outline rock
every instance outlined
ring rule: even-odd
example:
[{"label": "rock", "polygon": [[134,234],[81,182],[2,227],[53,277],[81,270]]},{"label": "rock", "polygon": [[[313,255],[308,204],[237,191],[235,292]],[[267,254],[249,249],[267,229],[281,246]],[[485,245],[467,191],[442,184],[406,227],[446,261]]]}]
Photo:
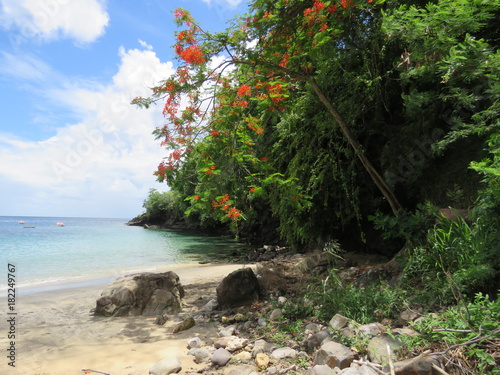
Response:
[{"label": "rock", "polygon": [[189,349],[198,348],[200,348],[202,345],[202,343],[199,337],[193,337],[187,341],[187,345]]},{"label": "rock", "polygon": [[305,328],[305,332],[306,334],[309,333],[313,334],[319,332],[320,330],[320,325],[316,323],[308,323]]},{"label": "rock", "polygon": [[232,337],[227,338],[227,344],[225,348],[226,349],[231,352],[242,349],[244,347],[248,344],[249,340],[247,339],[235,336],[230,336]]},{"label": "rock", "polygon": [[178,357],[172,356],[174,357],[168,357],[158,362],[151,367],[149,371],[149,375],[166,375],[175,373],[179,373],[181,371],[182,367],[181,363]]},{"label": "rock", "polygon": [[300,272],[307,272],[319,266],[327,266],[332,263],[333,259],[334,259],[332,255],[326,252],[315,252],[305,257],[294,266],[293,269]]},{"label": "rock", "polygon": [[275,349],[271,354],[272,357],[277,360],[287,358],[294,358],[297,356],[297,352],[293,349],[289,347],[283,347],[281,348]]},{"label": "rock", "polygon": [[238,366],[227,373],[227,375],[251,375],[255,374],[253,366],[246,365],[244,366]]},{"label": "rock", "polygon": [[270,375],[274,375],[278,374],[278,369],[275,367],[269,367],[267,370],[267,374]]},{"label": "rock", "polygon": [[228,363],[231,358],[231,356],[230,352],[223,348],[218,348],[213,354],[211,360],[214,365],[220,366],[224,366]]},{"label": "rock", "polygon": [[154,323],[154,324],[159,325],[163,325],[167,322],[168,318],[169,317],[165,314],[163,315],[159,315],[156,319]]},{"label": "rock", "polygon": [[176,333],[192,328],[196,323],[193,317],[189,317],[184,320],[176,325],[172,328],[172,333]]},{"label": "rock", "polygon": [[193,349],[188,352],[188,355],[193,355],[195,358],[195,362],[199,364],[204,362],[209,358],[211,353],[207,350],[206,349],[196,348],[197,349]]},{"label": "rock", "polygon": [[102,292],[100,297],[96,302],[95,315],[114,316],[160,315],[176,313],[181,311],[181,300],[184,296],[184,290],[179,281],[178,275],[173,272],[169,271],[162,273],[143,273],[124,276],[118,278],[106,288]]},{"label": "rock", "polygon": [[267,321],[263,318],[259,318],[258,321],[258,325],[264,327],[268,326],[267,325]]},{"label": "rock", "polygon": [[345,346],[335,342],[331,341],[321,345],[321,349],[316,352],[314,360],[314,365],[327,365],[332,368],[337,367],[343,369],[349,367],[354,360],[359,358],[358,353]]},{"label": "rock", "polygon": [[278,321],[282,314],[282,310],[280,309],[274,309],[270,315],[269,320],[274,322]]},{"label": "rock", "polygon": [[287,302],[287,298],[283,296],[279,296],[281,297],[278,297],[278,303],[281,304],[285,304]]},{"label": "rock", "polygon": [[339,372],[338,371],[338,375],[378,375],[378,373],[374,370],[369,367],[370,366],[365,366],[351,365],[351,367],[344,369]]},{"label": "rock", "polygon": [[331,333],[327,330],[322,330],[312,335],[304,341],[304,345],[308,353],[312,353],[316,348],[320,347],[324,340],[328,338],[331,338]]},{"label": "rock", "polygon": [[387,349],[387,345],[389,345],[391,353],[390,357],[393,361],[397,361],[397,354],[398,348],[404,344],[387,334],[383,334],[372,338],[369,342],[367,346],[367,350],[369,357],[371,361],[380,364],[389,362],[389,354]]},{"label": "rock", "polygon": [[245,362],[250,360],[252,357],[250,352],[244,351],[242,351],[235,355],[234,354],[234,358],[239,361]]},{"label": "rock", "polygon": [[398,319],[398,323],[403,326],[407,325],[409,323],[414,321],[423,315],[418,312],[413,310],[408,309],[400,313]]},{"label": "rock", "polygon": [[255,357],[260,353],[266,353],[268,354],[272,352],[277,348],[274,344],[266,342],[266,341],[261,339],[255,341],[254,346],[252,352],[252,356]]},{"label": "rock", "polygon": [[255,363],[258,369],[260,370],[264,370],[268,367],[270,360],[269,356],[267,354],[263,353],[258,353],[255,357]]},{"label": "rock", "polygon": [[330,321],[329,324],[330,327],[335,330],[339,330],[347,326],[350,321],[350,319],[346,318],[346,317],[339,314],[337,314],[333,316]]},{"label": "rock", "polygon": [[227,345],[227,338],[221,338],[214,343],[214,347],[217,349],[221,348],[225,348]]},{"label": "rock", "polygon": [[367,337],[373,336],[377,336],[378,335],[386,332],[386,327],[381,324],[377,322],[373,323],[371,323],[359,326],[356,330],[356,334]]},{"label": "rock", "polygon": [[217,309],[218,307],[217,301],[214,299],[212,299],[206,303],[200,310],[201,312],[208,313],[213,311]]},{"label": "rock", "polygon": [[250,305],[258,301],[259,297],[259,289],[260,289],[258,281],[252,269],[250,268],[243,268],[232,272],[223,279],[216,289],[218,305],[222,307],[236,307]]},{"label": "rock", "polygon": [[410,359],[393,363],[396,375],[434,375],[439,373],[431,367],[433,364],[440,367],[439,358],[436,356],[424,355],[420,355],[420,356]]},{"label": "rock", "polygon": [[412,329],[407,327],[403,327],[405,328],[395,328],[390,331],[394,334],[396,334],[406,336],[414,337],[419,335],[419,333]]},{"label": "rock", "polygon": [[336,375],[337,373],[336,371],[331,368],[327,365],[315,365],[315,366],[305,372],[305,375]]},{"label": "rock", "polygon": [[229,326],[220,330],[219,332],[219,336],[222,337],[229,337],[233,335],[234,335],[235,331],[236,331],[236,327],[234,325],[230,325],[232,326]]}]

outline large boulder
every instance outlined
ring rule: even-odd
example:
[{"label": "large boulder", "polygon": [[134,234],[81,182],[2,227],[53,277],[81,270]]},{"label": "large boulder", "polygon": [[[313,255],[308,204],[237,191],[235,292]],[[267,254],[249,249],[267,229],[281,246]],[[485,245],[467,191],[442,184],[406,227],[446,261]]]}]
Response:
[{"label": "large boulder", "polygon": [[222,307],[235,307],[251,305],[259,300],[259,291],[260,289],[258,280],[251,268],[242,268],[232,272],[223,279],[216,289],[218,305]]},{"label": "large boulder", "polygon": [[162,273],[143,273],[124,276],[117,279],[104,290],[96,302],[95,315],[111,316],[115,317],[122,316],[153,315],[172,314],[181,311],[181,300],[184,296],[184,290],[176,273],[169,271]]}]

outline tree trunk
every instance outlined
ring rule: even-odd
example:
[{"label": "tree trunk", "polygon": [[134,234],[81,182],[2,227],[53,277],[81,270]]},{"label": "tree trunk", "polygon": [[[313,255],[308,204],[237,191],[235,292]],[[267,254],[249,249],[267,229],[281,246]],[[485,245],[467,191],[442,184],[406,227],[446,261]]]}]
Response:
[{"label": "tree trunk", "polygon": [[351,133],[347,125],[328,99],[324,94],[314,79],[307,79],[307,81],[312,87],[318,97],[325,106],[331,115],[334,117],[355,153],[372,179],[387,201],[396,217],[400,216],[402,209],[401,205],[394,194],[391,189],[366,156],[362,147],[355,139]]}]

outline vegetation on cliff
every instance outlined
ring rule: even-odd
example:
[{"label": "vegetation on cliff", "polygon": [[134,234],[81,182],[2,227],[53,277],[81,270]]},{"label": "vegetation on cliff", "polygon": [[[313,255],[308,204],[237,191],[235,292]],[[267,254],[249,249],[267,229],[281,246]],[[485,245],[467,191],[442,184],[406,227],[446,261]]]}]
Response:
[{"label": "vegetation on cliff", "polygon": [[500,285],[500,151],[500,30],[497,26],[500,4],[492,0],[400,0],[388,2],[381,0],[312,1],[308,0],[251,0],[249,13],[233,21],[225,33],[213,33],[204,29],[182,8],[174,13],[179,27],[175,48],[179,64],[176,74],[154,87],[150,98],[134,98],[133,103],[143,107],[161,103],[168,123],[153,133],[169,151],[156,172],[159,181],[166,181],[171,190],[167,193],[152,192],[145,203],[147,217],[173,217],[204,226],[226,225],[239,237],[267,241],[274,238],[298,249],[321,248],[335,238],[346,249],[396,256],[403,269],[398,286],[402,292],[420,291],[412,302],[438,306],[473,300],[482,292],[495,298]]}]

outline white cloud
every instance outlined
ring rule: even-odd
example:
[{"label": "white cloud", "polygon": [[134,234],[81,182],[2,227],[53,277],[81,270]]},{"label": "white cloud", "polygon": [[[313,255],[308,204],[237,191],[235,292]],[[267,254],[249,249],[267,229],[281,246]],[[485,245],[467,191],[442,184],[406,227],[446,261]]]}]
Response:
[{"label": "white cloud", "polygon": [[153,50],[153,47],[146,42],[139,39],[139,41],[138,39],[140,45],[144,48],[149,50]]},{"label": "white cloud", "polygon": [[109,22],[109,18],[101,0],[31,0],[0,0],[0,22],[6,30],[17,29],[21,39],[40,39],[46,41],[65,38],[74,40],[78,44],[91,43],[101,36]]},{"label": "white cloud", "polygon": [[[115,210],[128,211],[128,215],[140,213],[142,201],[151,187],[166,189],[165,185],[158,186],[152,173],[166,153],[155,141],[151,133],[155,127],[164,124],[161,105],[145,110],[132,107],[129,102],[136,96],[146,96],[152,84],[171,75],[174,70],[171,63],[161,63],[154,51],[128,50],[120,49],[121,64],[111,83],[107,85],[97,84],[92,87],[93,82],[72,81],[67,77],[62,81],[56,81],[60,86],[47,88],[46,92],[57,104],[70,108],[80,116],[80,121],[58,128],[54,135],[41,141],[27,141],[8,134],[0,134],[0,177],[2,190],[10,188],[12,196],[3,195],[10,207],[17,202],[29,200],[31,212],[16,212],[22,215],[28,214],[48,215],[47,206],[60,211],[53,214],[68,216],[89,215],[94,215],[119,216]],[[17,191],[25,191],[27,186],[31,192],[29,199],[15,195]],[[3,203],[3,214],[15,214],[12,207],[8,213]]]}]

